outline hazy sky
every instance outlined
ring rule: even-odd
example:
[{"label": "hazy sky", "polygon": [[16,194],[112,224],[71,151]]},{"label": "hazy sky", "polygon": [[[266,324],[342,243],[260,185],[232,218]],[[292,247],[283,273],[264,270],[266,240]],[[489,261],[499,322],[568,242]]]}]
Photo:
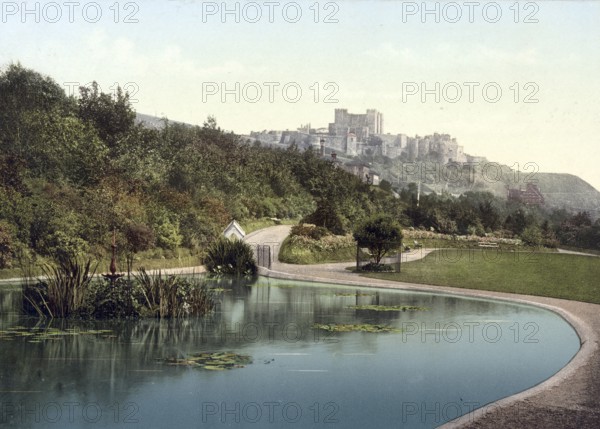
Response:
[{"label": "hazy sky", "polygon": [[600,190],[600,24],[600,1],[479,2],[323,1],[226,2],[177,1],[26,2],[0,2],[0,68],[16,61],[52,77],[68,90],[96,79],[106,93],[117,83],[131,92],[136,111],[200,125],[208,115],[215,115],[220,126],[238,133],[267,129],[292,129],[309,122],[316,128],[332,122],[334,108],[346,108],[357,114],[374,107],[384,113],[385,132],[409,134],[450,133],[470,153],[508,164],[535,162],[541,171],[575,173]]}]

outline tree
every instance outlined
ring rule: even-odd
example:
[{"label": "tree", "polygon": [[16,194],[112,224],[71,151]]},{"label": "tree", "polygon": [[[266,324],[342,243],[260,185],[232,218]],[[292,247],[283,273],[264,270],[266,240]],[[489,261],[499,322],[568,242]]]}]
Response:
[{"label": "tree", "polygon": [[124,234],[126,241],[126,260],[128,273],[131,272],[133,265],[133,261],[135,253],[141,252],[149,249],[153,247],[155,242],[155,238],[154,233],[151,228],[144,224],[132,223],[128,223],[125,228]]},{"label": "tree", "polygon": [[14,241],[10,229],[10,225],[4,221],[0,221],[0,269],[6,268],[10,268],[14,250]]},{"label": "tree", "polygon": [[27,126],[23,122],[26,113],[59,111],[61,114],[73,108],[72,101],[66,96],[62,87],[49,77],[44,76],[32,70],[23,67],[19,64],[10,64],[0,75],[0,142],[3,146],[3,153],[20,154],[27,151],[27,141],[23,133],[27,131]]},{"label": "tree", "polygon": [[111,149],[116,150],[117,143],[124,138],[132,131],[135,125],[135,113],[130,104],[128,93],[123,94],[121,87],[117,88],[115,95],[108,94],[100,92],[97,82],[93,82],[91,88],[83,87],[80,88],[79,108],[79,116],[84,122],[92,124],[96,129],[100,137]]},{"label": "tree", "polygon": [[353,235],[359,246],[368,248],[374,258],[377,265],[379,265],[383,257],[389,252],[397,249],[401,247],[403,237],[401,229],[397,222],[387,216],[378,216],[369,219],[359,226],[355,231]]},{"label": "tree", "polygon": [[302,223],[306,223],[313,224],[317,226],[325,228],[335,235],[341,235],[345,234],[344,222],[334,206],[328,200],[322,200],[317,202],[317,206],[316,211],[302,219]]},{"label": "tree", "polygon": [[379,187],[383,190],[387,192],[391,192],[392,190],[392,184],[388,181],[384,179],[385,180],[381,180]]}]

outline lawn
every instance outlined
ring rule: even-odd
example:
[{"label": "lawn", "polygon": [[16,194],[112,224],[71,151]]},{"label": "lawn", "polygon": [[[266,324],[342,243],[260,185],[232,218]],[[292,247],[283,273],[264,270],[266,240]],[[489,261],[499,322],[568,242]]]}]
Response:
[{"label": "lawn", "polygon": [[559,298],[600,304],[600,257],[548,253],[516,252],[499,252],[493,251],[448,249],[435,251],[422,260],[402,264],[402,273],[384,273],[364,274],[367,277],[406,282],[532,295]]}]

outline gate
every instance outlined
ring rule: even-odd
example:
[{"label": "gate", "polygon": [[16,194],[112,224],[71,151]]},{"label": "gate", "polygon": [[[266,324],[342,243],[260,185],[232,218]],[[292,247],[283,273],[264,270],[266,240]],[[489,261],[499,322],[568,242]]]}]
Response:
[{"label": "gate", "polygon": [[272,265],[272,250],[270,245],[266,244],[248,243],[251,247],[253,251],[255,261],[258,267],[262,267],[264,268],[271,269]]}]

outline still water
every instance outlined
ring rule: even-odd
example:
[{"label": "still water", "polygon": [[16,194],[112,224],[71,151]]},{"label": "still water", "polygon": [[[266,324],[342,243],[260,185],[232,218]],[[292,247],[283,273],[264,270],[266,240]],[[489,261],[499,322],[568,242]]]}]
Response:
[{"label": "still water", "polygon": [[[217,311],[207,318],[170,321],[153,320],[89,322],[41,321],[19,315],[20,297],[17,288],[0,289],[0,427],[37,428],[314,428],[417,428],[434,427],[495,400],[529,388],[550,377],[567,364],[579,348],[579,339],[571,326],[554,313],[539,308],[496,301],[381,289],[346,287],[261,278],[250,285],[221,280]],[[252,356],[252,362],[244,367],[218,371],[164,364],[160,359],[223,351]],[[314,328],[315,324],[376,324],[396,328],[397,332],[329,332]],[[352,308],[357,305],[406,306],[425,307],[425,311],[378,311]],[[39,335],[45,331],[68,333],[51,338]]]}]

